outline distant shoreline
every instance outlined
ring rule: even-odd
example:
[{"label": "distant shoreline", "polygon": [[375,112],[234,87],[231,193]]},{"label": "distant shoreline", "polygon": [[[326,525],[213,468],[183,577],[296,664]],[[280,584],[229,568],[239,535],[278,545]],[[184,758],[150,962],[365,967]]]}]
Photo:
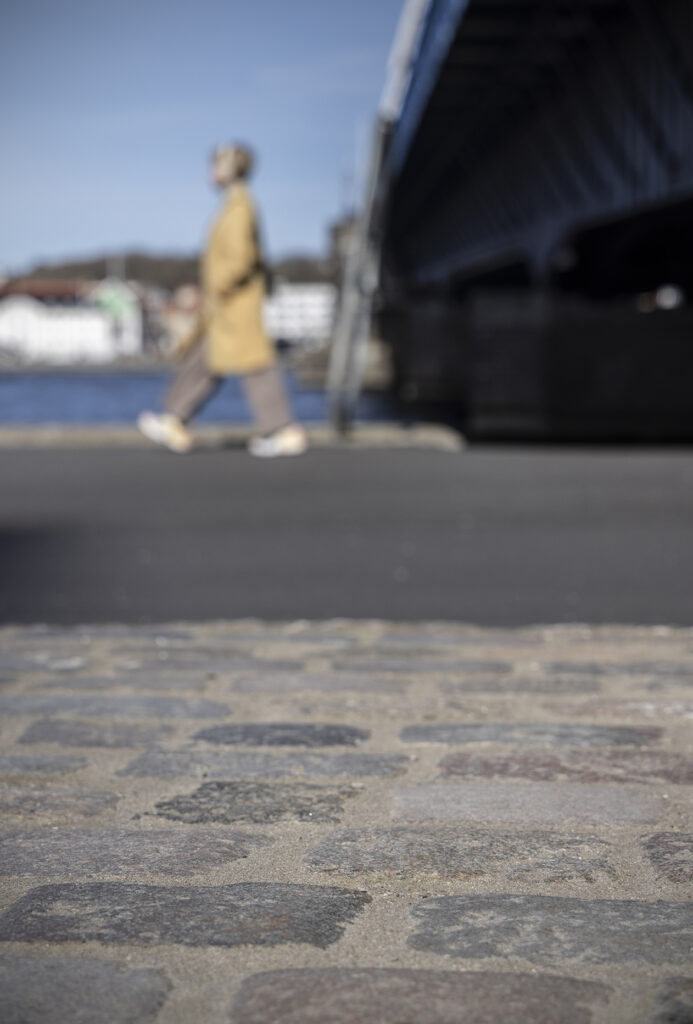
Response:
[{"label": "distant shoreline", "polygon": [[107,375],[117,373],[138,373],[159,372],[173,369],[176,364],[172,361],[158,361],[153,360],[138,362],[114,362],[103,364],[96,363],[92,364],[82,363],[68,364],[38,363],[4,366],[0,364],[0,375],[56,374],[54,375],[68,374],[72,375],[81,373]]}]

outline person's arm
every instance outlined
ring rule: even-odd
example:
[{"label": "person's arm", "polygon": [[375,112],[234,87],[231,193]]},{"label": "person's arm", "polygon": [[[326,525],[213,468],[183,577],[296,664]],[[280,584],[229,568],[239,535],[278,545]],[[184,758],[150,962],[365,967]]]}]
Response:
[{"label": "person's arm", "polygon": [[229,295],[233,290],[247,281],[256,268],[257,260],[256,248],[253,242],[254,230],[252,209],[244,203],[237,203],[227,215],[222,228],[221,244],[209,268],[208,286],[216,298],[223,298]]},{"label": "person's arm", "polygon": [[204,317],[201,309],[196,316],[195,320],[191,327],[178,339],[177,339],[172,352],[172,358],[176,361],[182,360],[200,340],[204,332],[205,326]]}]

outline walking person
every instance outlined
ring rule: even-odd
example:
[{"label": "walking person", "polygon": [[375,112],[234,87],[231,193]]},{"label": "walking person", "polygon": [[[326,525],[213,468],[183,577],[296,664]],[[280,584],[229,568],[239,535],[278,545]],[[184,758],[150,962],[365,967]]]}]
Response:
[{"label": "walking person", "polygon": [[213,184],[226,193],[223,208],[213,225],[201,263],[202,308],[195,327],[181,343],[176,354],[184,358],[164,401],[164,413],[144,412],[138,418],[139,429],[149,439],[181,454],[190,451],[194,439],[188,427],[189,420],[209,401],[226,375],[239,375],[258,433],[249,441],[249,451],[256,456],[267,457],[302,454],[307,446],[305,431],[293,419],[283,377],[272,342],[267,335],[262,322],[262,306],[266,288],[266,276],[253,201],[246,183],[254,164],[252,152],[243,145],[217,147],[212,156],[211,175]]}]

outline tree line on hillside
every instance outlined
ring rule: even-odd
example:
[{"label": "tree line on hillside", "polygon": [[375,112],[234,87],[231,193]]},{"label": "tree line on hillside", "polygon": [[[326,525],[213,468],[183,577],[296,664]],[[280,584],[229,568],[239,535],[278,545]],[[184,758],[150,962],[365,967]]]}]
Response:
[{"label": "tree line on hillside", "polygon": [[[100,280],[108,276],[116,276],[172,291],[184,284],[197,283],[199,279],[199,266],[198,257],[194,255],[172,256],[160,256],[137,252],[110,256],[106,255],[90,259],[37,265],[29,274],[23,276],[30,279],[69,279]],[[338,261],[334,255],[326,258],[295,254],[276,261],[271,268],[274,278],[296,283],[312,283],[316,282],[337,283],[339,274]]]}]

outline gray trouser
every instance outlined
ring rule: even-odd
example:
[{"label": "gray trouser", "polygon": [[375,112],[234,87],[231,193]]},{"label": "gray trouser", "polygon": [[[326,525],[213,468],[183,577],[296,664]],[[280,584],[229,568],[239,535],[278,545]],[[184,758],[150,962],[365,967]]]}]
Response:
[{"label": "gray trouser", "polygon": [[[263,435],[271,434],[292,422],[292,416],[281,369],[277,364],[266,369],[240,376],[246,399],[253,415],[258,431]],[[220,386],[222,379],[209,373],[206,364],[203,344],[198,344],[184,359],[174,379],[164,402],[164,409],[187,423],[214,394]]]}]

